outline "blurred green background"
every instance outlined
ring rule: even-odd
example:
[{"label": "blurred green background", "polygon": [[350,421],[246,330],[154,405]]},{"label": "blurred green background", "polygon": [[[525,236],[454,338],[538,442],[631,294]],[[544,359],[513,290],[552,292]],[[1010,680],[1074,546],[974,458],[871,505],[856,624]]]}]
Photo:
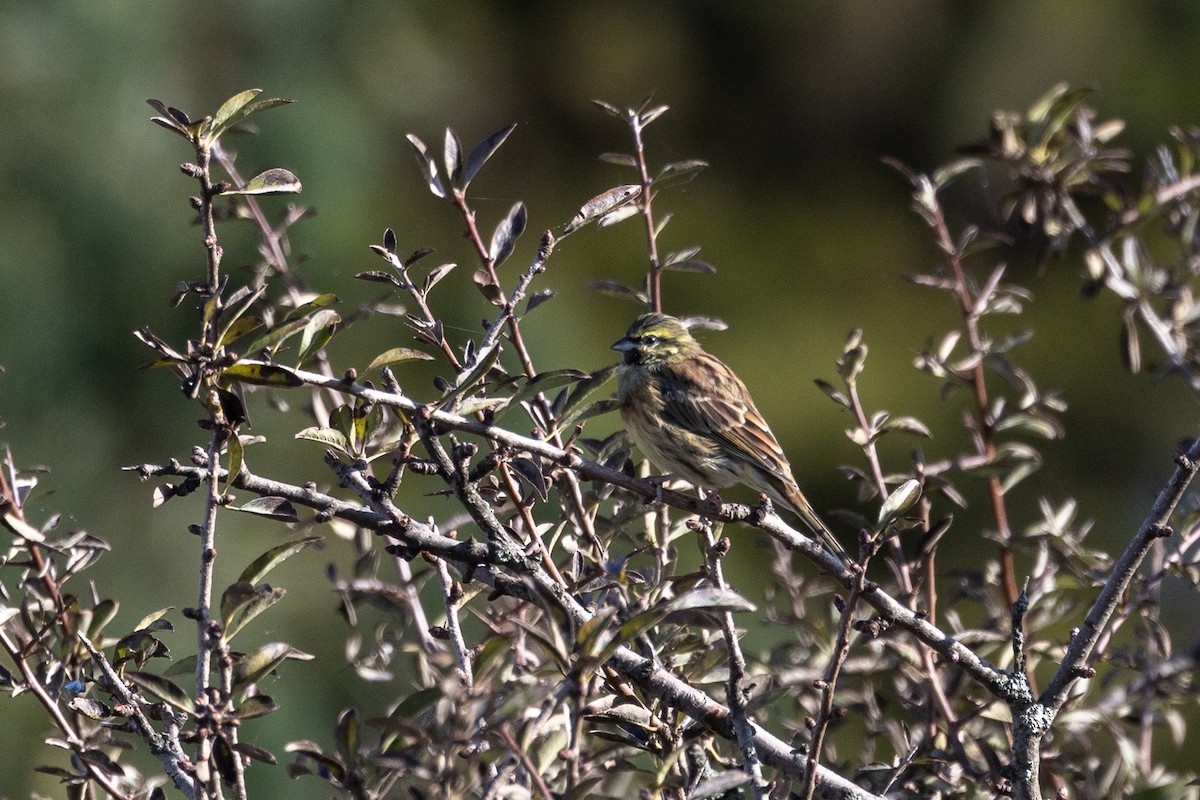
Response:
[{"label": "blurred green background", "polygon": [[[585,199],[629,177],[596,155],[629,149],[627,130],[589,103],[594,97],[629,106],[652,92],[672,109],[648,130],[652,163],[699,157],[712,163],[696,180],[662,195],[658,210],[676,213],[661,242],[666,251],[699,244],[718,274],[668,276],[667,310],[721,316],[732,329],[704,340],[747,380],[819,510],[851,505],[855,497],[834,468],[858,457],[841,432],[850,423],[811,383],[829,377],[847,331],[862,326],[871,352],[862,386],[868,406],[922,416],[937,436],[923,446],[931,459],[957,453],[961,397],[938,402],[936,383],[910,366],[925,341],[956,324],[948,302],[902,279],[936,263],[930,234],[909,207],[906,184],[880,157],[930,170],[982,135],[994,108],[1024,108],[1057,81],[1096,87],[1100,114],[1129,122],[1120,142],[1145,158],[1173,124],[1195,124],[1200,6],[1177,3],[685,2],[226,2],[13,2],[0,2],[0,419],[18,465],[48,465],[30,514],[39,520],[52,513],[111,542],[114,550],[91,575],[99,593],[123,600],[115,632],[157,607],[194,605],[195,540],[183,530],[198,517],[199,501],[189,498],[152,512],[149,489],[117,467],[187,454],[204,436],[192,423],[199,415],[165,372],[134,369],[152,357],[130,334],[143,324],[178,345],[196,329],[194,313],[165,304],[177,281],[201,275],[204,257],[186,199],[195,187],[175,166],[191,157],[182,141],[149,122],[151,96],[200,117],[236,91],[255,86],[299,102],[256,117],[262,137],[237,141],[243,172],[279,165],[297,172],[318,215],[292,230],[309,285],[341,296],[345,313],[381,292],[351,276],[380,265],[367,249],[391,225],[404,251],[431,245],[443,261],[471,262],[456,217],[425,190],[403,134],[415,132],[440,151],[441,132],[451,125],[468,146],[512,121],[520,126],[472,187],[485,231],[519,198],[529,205],[530,227],[506,273],[509,280],[534,251],[537,231],[566,222]],[[1079,299],[1079,261],[1071,256],[1046,268],[1016,273],[1037,298],[1027,319],[1038,336],[1016,356],[1042,387],[1061,389],[1069,405],[1066,441],[1043,445],[1045,467],[1012,495],[1011,515],[1019,527],[1037,519],[1037,498],[1080,497],[1082,516],[1096,520],[1095,542],[1115,550],[1140,520],[1167,474],[1176,440],[1195,431],[1195,404],[1174,382],[1127,376],[1120,367],[1115,304]],[[345,630],[330,612],[336,600],[321,572],[328,561],[345,567],[349,547],[333,539],[323,552],[307,551],[273,576],[291,595],[242,636],[287,640],[326,659],[284,667],[284,679],[265,687],[285,709],[252,725],[250,739],[274,750],[297,736],[330,743],[328,722],[345,704],[395,694],[395,687],[364,687],[338,657]],[[578,233],[558,248],[541,283],[559,294],[526,323],[539,368],[600,368],[637,308],[584,288],[598,277],[636,283],[644,271],[644,240],[635,224]],[[29,695],[0,704],[0,797],[64,792],[32,765],[65,760],[39,743],[50,727]],[[305,422],[258,414],[271,443],[248,454],[253,466],[289,480],[326,479],[319,446],[290,440]],[[397,318],[376,317],[347,331],[333,349],[334,368],[363,367],[375,352],[412,342]],[[250,559],[288,535],[282,528],[238,519],[224,523],[220,577],[231,580]],[[443,312],[470,332],[489,311],[462,269],[439,287]],[[258,767],[250,771],[254,796],[324,797],[322,785]],[[968,514],[950,532],[946,563],[967,563],[979,533]],[[228,226],[225,240],[227,269],[255,260],[248,229]],[[966,201],[987,208],[1001,189],[972,183]],[[178,655],[194,650],[192,631],[182,627],[167,642]],[[896,440],[885,452],[903,469],[912,442]],[[1194,606],[1195,596],[1170,585],[1172,606]]]}]

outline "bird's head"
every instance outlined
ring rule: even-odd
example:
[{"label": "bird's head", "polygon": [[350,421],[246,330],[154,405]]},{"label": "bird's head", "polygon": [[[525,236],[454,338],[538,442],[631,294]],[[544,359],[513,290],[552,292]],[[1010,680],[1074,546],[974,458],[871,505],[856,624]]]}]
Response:
[{"label": "bird's head", "polygon": [[641,316],[634,321],[624,337],[612,345],[612,349],[623,353],[623,363],[628,365],[653,366],[659,364],[674,363],[700,352],[700,346],[680,320],[668,315],[657,313],[649,313]]}]

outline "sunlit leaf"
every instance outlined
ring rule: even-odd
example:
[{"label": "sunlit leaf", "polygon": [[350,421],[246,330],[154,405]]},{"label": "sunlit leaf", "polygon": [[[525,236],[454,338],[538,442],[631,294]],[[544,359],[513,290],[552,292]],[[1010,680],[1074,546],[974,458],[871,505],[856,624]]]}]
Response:
[{"label": "sunlit leaf", "polygon": [[272,642],[264,645],[240,659],[235,665],[234,672],[235,688],[239,690],[245,686],[256,682],[274,670],[288,659],[299,660],[313,660],[313,656],[282,642]]},{"label": "sunlit leaf", "polygon": [[359,735],[359,720],[357,710],[353,708],[347,708],[339,716],[335,732],[335,743],[343,762],[349,766],[357,765],[358,759]]},{"label": "sunlit leaf", "polygon": [[295,522],[299,520],[294,507],[291,502],[283,498],[267,496],[253,499],[240,506],[231,506],[232,509],[287,522]]},{"label": "sunlit leaf", "polygon": [[327,344],[335,333],[338,325],[341,321],[340,315],[332,309],[323,309],[314,313],[310,318],[304,328],[301,339],[300,350],[296,363],[298,368],[311,358]]},{"label": "sunlit leaf", "polygon": [[262,695],[253,695],[237,705],[235,713],[238,719],[250,719],[264,716],[278,709],[278,705],[270,696]]},{"label": "sunlit leaf", "polygon": [[224,330],[219,339],[220,346],[227,346],[238,340],[251,332],[264,326],[263,320],[256,317],[243,317],[234,321]]},{"label": "sunlit leaf", "polygon": [[298,178],[289,170],[282,168],[272,168],[252,177],[242,188],[231,188],[221,193],[225,195],[263,195],[301,193],[303,187]]},{"label": "sunlit leaf", "polygon": [[189,714],[195,714],[195,709],[193,701],[177,684],[161,676],[138,671],[125,671],[123,677],[133,683],[140,689]]},{"label": "sunlit leaf", "polygon": [[170,622],[162,618],[175,607],[169,606],[146,615],[136,624],[133,630],[137,631],[151,629],[160,629],[154,626],[165,623],[167,631],[172,629]]},{"label": "sunlit leaf", "polygon": [[[228,642],[249,623],[266,610],[283,599],[287,591],[281,587],[264,586],[257,589],[249,584],[239,582],[228,587],[222,598],[222,619],[223,627],[222,636],[224,641]],[[227,608],[226,597],[231,595]]]},{"label": "sunlit leaf", "polygon": [[565,227],[562,236],[568,235],[592,221],[610,212],[635,200],[641,195],[642,187],[638,184],[629,184],[615,187],[604,192],[588,200],[579,210],[575,216]]},{"label": "sunlit leaf", "polygon": [[296,433],[294,438],[312,441],[331,447],[348,455],[351,455],[351,445],[348,437],[340,431],[334,429],[321,427],[310,427]]},{"label": "sunlit leaf", "polygon": [[323,541],[323,537],[312,536],[279,545],[265,552],[243,570],[238,580],[254,585],[260,582],[269,572],[282,563],[308,547]]},{"label": "sunlit leaf", "polygon": [[419,166],[430,190],[436,197],[443,198],[447,197],[445,189],[438,174],[437,166],[423,141],[414,134],[407,134],[406,137],[412,146],[416,155]]},{"label": "sunlit leaf", "polygon": [[303,380],[296,375],[294,371],[283,366],[253,363],[240,362],[222,370],[222,377],[257,385],[280,387],[294,387],[303,385]]},{"label": "sunlit leaf", "polygon": [[458,184],[461,177],[463,168],[462,157],[462,145],[457,135],[451,128],[447,127],[445,132],[444,143],[444,164],[447,176],[451,184]]},{"label": "sunlit leaf", "polygon": [[690,590],[673,599],[666,605],[665,610],[669,613],[698,610],[723,611],[754,611],[756,606],[737,593],[731,590],[707,587]]},{"label": "sunlit leaf", "polygon": [[433,360],[433,356],[421,351],[409,348],[397,347],[386,351],[375,357],[368,366],[367,371],[372,371],[383,366],[410,360]]},{"label": "sunlit leaf", "polygon": [[206,144],[212,144],[231,128],[258,111],[294,102],[292,99],[278,98],[254,99],[263,91],[260,89],[252,89],[241,92],[226,101],[204,127],[202,137]]},{"label": "sunlit leaf", "polygon": [[243,465],[244,453],[244,449],[239,437],[235,435],[229,438],[227,445],[227,453],[228,457],[227,472],[224,488],[227,491],[234,482],[240,473]]},{"label": "sunlit leaf", "polygon": [[892,492],[881,506],[876,523],[881,526],[895,518],[916,503],[921,495],[921,483],[915,479],[909,479]]},{"label": "sunlit leaf", "polygon": [[425,279],[424,286],[424,291],[427,293],[440,281],[454,269],[458,265],[455,263],[444,263],[430,270]]},{"label": "sunlit leaf", "polygon": [[572,369],[561,369],[544,372],[524,381],[523,385],[509,398],[509,407],[532,397],[540,392],[545,392],[563,386],[578,382],[589,377],[588,373]]}]

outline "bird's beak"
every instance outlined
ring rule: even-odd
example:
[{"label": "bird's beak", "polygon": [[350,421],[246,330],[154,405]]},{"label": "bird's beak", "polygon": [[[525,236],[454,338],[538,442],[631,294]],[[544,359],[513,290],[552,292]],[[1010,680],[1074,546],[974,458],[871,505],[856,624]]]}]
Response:
[{"label": "bird's beak", "polygon": [[611,345],[611,349],[625,353],[630,352],[636,349],[636,345],[629,337],[625,337]]}]

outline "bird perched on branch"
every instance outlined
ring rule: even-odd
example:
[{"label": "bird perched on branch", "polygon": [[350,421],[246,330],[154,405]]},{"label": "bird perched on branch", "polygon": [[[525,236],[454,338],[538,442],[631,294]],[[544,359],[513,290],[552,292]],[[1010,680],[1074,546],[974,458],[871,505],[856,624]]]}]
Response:
[{"label": "bird perched on branch", "polygon": [[621,417],[635,444],[657,467],[700,488],[717,490],[740,483],[767,494],[772,500],[793,512],[826,547],[845,561],[850,558],[813,509],[795,481],[785,455],[743,383],[729,366],[704,350],[680,320],[661,313],[647,313],[635,320],[624,337],[611,346],[622,354],[617,395]]}]

